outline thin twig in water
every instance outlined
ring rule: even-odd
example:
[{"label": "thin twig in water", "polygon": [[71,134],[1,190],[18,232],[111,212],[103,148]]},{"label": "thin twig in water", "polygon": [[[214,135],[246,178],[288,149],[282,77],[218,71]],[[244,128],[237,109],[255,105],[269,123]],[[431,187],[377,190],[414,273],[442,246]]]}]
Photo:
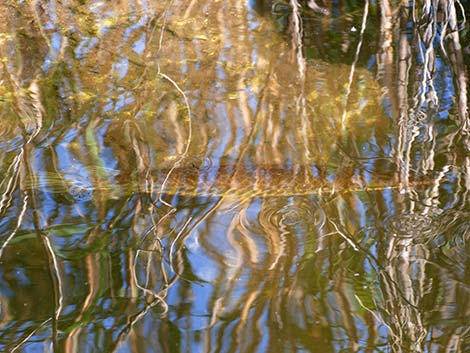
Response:
[{"label": "thin twig in water", "polygon": [[361,299],[360,298],[357,294],[354,294],[354,296],[362,308],[363,308],[368,312],[374,316],[376,320],[382,324],[389,329],[390,333],[392,331],[391,327],[385,322],[383,318],[382,318],[376,313],[372,310],[365,306]]},{"label": "thin twig in water", "polygon": [[[136,263],[137,265],[137,259],[142,251],[143,250],[137,250],[134,263],[133,277],[135,285],[145,293],[157,300],[157,301],[153,306],[160,302],[163,308],[163,312],[162,315],[166,314],[168,311],[168,305],[165,300],[164,297],[159,293],[165,292],[165,290],[161,291],[158,293],[156,293],[151,290],[140,285],[136,274],[137,272]],[[147,276],[149,276],[148,271],[147,269]]]},{"label": "thin twig in water", "polygon": [[168,172],[160,188],[159,201],[170,208],[174,208],[171,204],[163,200],[162,196],[167,182],[169,178],[173,172],[181,163],[187,155],[189,150],[192,138],[192,118],[191,111],[188,98],[184,91],[181,88],[173,79],[161,71],[159,59],[160,52],[162,48],[163,44],[163,38],[166,26],[166,15],[169,9],[172,5],[174,1],[172,0],[164,12],[163,18],[163,22],[160,33],[159,42],[159,46],[156,53],[157,61],[157,74],[172,84],[176,89],[180,93],[184,100],[188,115],[188,135],[185,148],[182,154],[178,158],[175,162],[172,167]]},{"label": "thin twig in water", "polygon": [[0,258],[2,257],[3,253],[4,250],[13,237],[15,236],[20,227],[21,226],[24,215],[27,209],[28,204],[27,199],[28,201],[28,196],[25,192],[25,195],[23,199],[23,207],[19,215],[17,220],[17,224],[15,228],[8,237],[2,245],[0,249]]},{"label": "thin twig in water", "polygon": [[8,175],[10,174],[11,170],[13,170],[11,177],[4,179],[0,184],[0,189],[6,181],[8,181],[5,192],[2,195],[0,202],[0,213],[1,213],[8,208],[11,202],[13,192],[17,185],[19,178],[19,174],[20,168],[19,166],[21,162],[23,153],[25,151],[23,147],[20,152],[14,159],[10,166],[8,168],[5,174]]},{"label": "thin twig in water", "polygon": [[192,138],[192,120],[191,111],[188,99],[186,95],[183,91],[175,81],[165,74],[160,72],[160,66],[159,69],[159,75],[171,83],[183,97],[187,109],[188,115],[188,135],[185,148],[183,152],[179,157],[167,174],[161,186],[160,190],[159,201],[169,207],[173,207],[172,205],[162,199],[162,196],[167,182],[169,178],[173,172],[181,163],[186,157],[188,153]]},{"label": "thin twig in water", "polygon": [[354,61],[351,67],[350,73],[348,81],[348,85],[346,90],[346,94],[344,99],[344,103],[342,119],[341,125],[343,130],[345,129],[347,111],[347,107],[350,94],[356,66],[358,61],[361,48],[367,23],[369,7],[369,0],[366,0],[364,6],[364,14],[362,23],[361,27],[360,38],[356,50]]},{"label": "thin twig in water", "polygon": [[58,307],[57,307],[55,315],[55,320],[58,320],[63,306],[63,298],[62,283],[59,270],[57,258],[52,247],[50,240],[47,236],[48,235],[43,235],[42,238],[45,244],[53,263],[54,271],[55,276],[57,280],[57,285],[59,293]]},{"label": "thin twig in water", "polygon": [[29,334],[21,341],[14,347],[12,348],[11,353],[13,353],[15,352],[26,342],[39,330],[52,320],[52,318],[49,318],[43,322]]},{"label": "thin twig in water", "polygon": [[359,249],[357,245],[347,236],[342,232],[340,230],[336,224],[333,221],[329,220],[331,224],[335,227],[336,231],[336,233],[340,235],[342,237],[352,246],[355,251],[359,251]]},{"label": "thin twig in water", "polygon": [[171,244],[170,249],[170,255],[169,253],[170,259],[170,267],[172,270],[174,272],[179,275],[180,274],[176,271],[175,270],[173,264],[173,254],[175,246],[175,245],[177,242],[181,237],[190,222],[191,222],[192,218],[193,217],[189,217],[186,221],[181,229],[178,233],[175,238]]}]

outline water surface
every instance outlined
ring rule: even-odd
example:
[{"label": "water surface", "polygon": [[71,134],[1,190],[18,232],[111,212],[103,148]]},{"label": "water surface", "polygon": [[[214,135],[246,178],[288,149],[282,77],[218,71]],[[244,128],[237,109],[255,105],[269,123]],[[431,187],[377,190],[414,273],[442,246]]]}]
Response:
[{"label": "water surface", "polygon": [[469,300],[470,172],[468,97],[469,28],[461,13],[469,8],[469,1],[447,2],[449,13],[426,22],[425,8],[398,7],[387,2],[318,2],[314,10],[296,1],[83,1],[27,1],[0,3],[0,105],[0,351],[13,352],[470,352]]}]

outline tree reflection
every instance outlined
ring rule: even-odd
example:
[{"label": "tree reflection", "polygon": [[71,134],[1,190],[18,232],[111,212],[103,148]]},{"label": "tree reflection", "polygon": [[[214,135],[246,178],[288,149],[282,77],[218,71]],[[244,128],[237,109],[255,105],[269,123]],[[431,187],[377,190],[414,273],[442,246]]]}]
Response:
[{"label": "tree reflection", "polygon": [[463,12],[469,2],[444,1],[415,3],[324,2],[307,5],[296,0],[251,2],[183,1],[140,2],[128,0],[109,3],[94,1],[10,1],[0,5],[1,102],[0,265],[0,345],[4,351],[104,352],[121,351],[144,352],[211,351],[272,352],[296,351],[327,352],[465,352],[469,350],[468,303],[468,197],[470,161],[468,155],[468,44],[463,36],[469,29]]}]

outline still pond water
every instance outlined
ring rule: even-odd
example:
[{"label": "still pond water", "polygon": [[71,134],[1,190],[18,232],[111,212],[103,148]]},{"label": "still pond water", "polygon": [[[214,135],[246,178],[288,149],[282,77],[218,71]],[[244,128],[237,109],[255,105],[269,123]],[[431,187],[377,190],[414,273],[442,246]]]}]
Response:
[{"label": "still pond water", "polygon": [[440,7],[387,2],[339,1],[310,2],[245,0],[131,0],[109,1],[87,0],[2,1],[0,7],[0,352],[273,352],[470,352],[470,120],[468,113],[469,28],[463,16],[470,2],[440,1]]}]

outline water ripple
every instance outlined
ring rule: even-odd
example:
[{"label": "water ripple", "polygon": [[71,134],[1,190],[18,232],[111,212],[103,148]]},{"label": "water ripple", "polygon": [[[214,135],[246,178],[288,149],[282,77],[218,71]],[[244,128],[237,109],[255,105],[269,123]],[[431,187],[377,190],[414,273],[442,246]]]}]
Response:
[{"label": "water ripple", "polygon": [[291,198],[287,204],[282,205],[278,202],[273,202],[261,210],[260,217],[265,217],[271,225],[279,229],[310,224],[316,219],[316,211],[318,207],[314,201],[313,204],[311,199],[303,197],[297,197],[295,198]]},{"label": "water ripple", "polygon": [[270,270],[275,268],[282,264],[286,264],[285,259],[291,259],[300,256],[304,253],[307,242],[311,239],[307,235],[311,233],[311,227],[322,227],[324,223],[324,217],[320,216],[323,214],[315,201],[310,198],[304,197],[297,197],[293,198],[274,198],[261,200],[264,204],[260,207],[256,219],[247,219],[244,225],[246,229],[252,229],[255,234],[264,234],[266,238],[266,251],[269,258]]},{"label": "water ripple", "polygon": [[400,214],[386,216],[384,220],[384,226],[386,233],[390,234],[395,237],[402,239],[412,239],[416,242],[422,242],[430,240],[436,236],[440,227],[439,209],[428,209],[426,213],[407,212]]},{"label": "water ripple", "polygon": [[453,264],[453,266],[459,267],[466,263],[470,257],[470,224],[468,221],[470,214],[465,212],[457,211],[447,212],[443,220],[441,239],[440,243],[438,244],[444,254],[448,256],[448,258]]}]

